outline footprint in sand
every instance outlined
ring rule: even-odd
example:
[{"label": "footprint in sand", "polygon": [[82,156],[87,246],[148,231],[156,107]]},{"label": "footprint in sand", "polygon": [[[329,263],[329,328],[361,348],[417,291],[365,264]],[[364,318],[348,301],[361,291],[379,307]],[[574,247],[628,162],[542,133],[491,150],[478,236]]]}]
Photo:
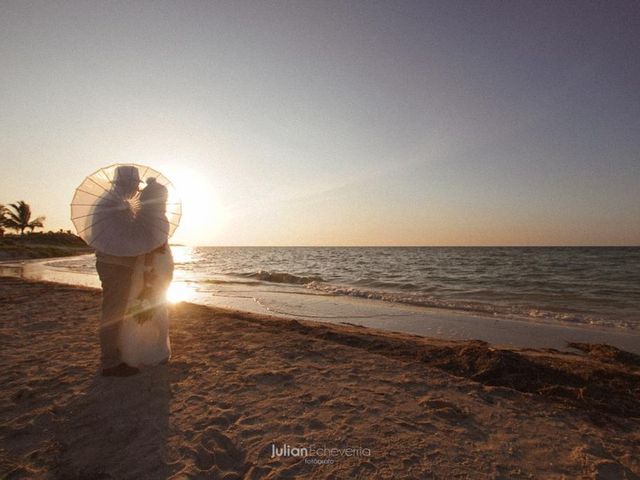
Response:
[{"label": "footprint in sand", "polygon": [[264,421],[264,417],[257,415],[253,415],[255,416],[247,416],[240,418],[237,422],[238,424],[243,425],[253,425]]},{"label": "footprint in sand", "polygon": [[279,386],[292,383],[294,380],[294,376],[290,374],[284,373],[265,372],[263,373],[258,373],[246,376],[245,379],[251,382],[255,382],[256,384],[277,385]]},{"label": "footprint in sand", "polygon": [[326,428],[326,424],[320,420],[315,418],[313,418],[308,421],[307,426],[307,430],[312,430],[310,431],[324,429]]},{"label": "footprint in sand", "polygon": [[214,478],[238,478],[242,477],[248,468],[246,461],[246,455],[231,439],[214,428],[208,428],[200,435],[199,444],[195,452],[195,465],[201,471],[206,471],[212,474]]},{"label": "footprint in sand", "polygon": [[432,417],[435,416],[440,418],[457,427],[465,429],[471,437],[478,440],[486,438],[487,435],[482,426],[473,417],[470,413],[464,411],[453,403],[428,397],[424,397],[417,401],[426,411],[422,416]]},{"label": "footprint in sand", "polygon": [[448,420],[460,420],[465,419],[469,416],[465,413],[453,403],[428,397],[424,397],[418,401],[418,404],[428,410],[431,415],[435,415]]},{"label": "footprint in sand", "polygon": [[218,409],[210,409],[206,412],[205,419],[194,423],[194,430],[200,430],[210,426],[214,426],[224,430],[237,421],[239,415],[231,411],[227,411]]}]

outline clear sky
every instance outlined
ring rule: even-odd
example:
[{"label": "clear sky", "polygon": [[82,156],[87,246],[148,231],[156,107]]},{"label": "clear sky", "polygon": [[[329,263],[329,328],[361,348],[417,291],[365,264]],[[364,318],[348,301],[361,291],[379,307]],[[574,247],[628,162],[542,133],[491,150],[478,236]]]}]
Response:
[{"label": "clear sky", "polygon": [[40,2],[0,1],[0,204],[23,199],[32,204],[35,214],[47,215],[46,228],[71,228],[68,204],[82,178],[103,165],[121,162],[149,164],[173,179],[184,198],[185,215],[174,241],[204,245],[521,245],[640,244],[640,4],[636,1],[508,1],[504,2],[466,1],[320,1]]}]

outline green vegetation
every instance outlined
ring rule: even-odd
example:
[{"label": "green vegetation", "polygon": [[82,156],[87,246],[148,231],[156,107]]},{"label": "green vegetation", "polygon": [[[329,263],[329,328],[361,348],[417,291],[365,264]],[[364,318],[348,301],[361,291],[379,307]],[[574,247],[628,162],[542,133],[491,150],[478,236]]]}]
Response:
[{"label": "green vegetation", "polygon": [[38,217],[32,221],[31,218],[31,206],[22,200],[5,207],[4,205],[0,205],[0,227],[3,227],[19,231],[22,236],[24,233],[25,229],[31,229],[31,233],[37,228],[43,228],[45,217],[43,216]]},{"label": "green vegetation", "polygon": [[81,238],[68,231],[50,232],[27,233],[22,235],[16,235],[12,234],[8,235],[0,236],[0,260],[30,259],[39,258],[46,258],[77,255],[85,253],[90,253],[94,250],[86,244]]},{"label": "green vegetation", "polygon": [[[7,260],[41,258],[77,255],[94,251],[82,239],[69,231],[47,232],[33,232],[37,228],[43,228],[45,217],[41,216],[31,220],[32,213],[30,205],[23,201],[19,201],[8,206],[0,205],[0,260]],[[19,234],[6,234],[5,229],[13,230]]]}]

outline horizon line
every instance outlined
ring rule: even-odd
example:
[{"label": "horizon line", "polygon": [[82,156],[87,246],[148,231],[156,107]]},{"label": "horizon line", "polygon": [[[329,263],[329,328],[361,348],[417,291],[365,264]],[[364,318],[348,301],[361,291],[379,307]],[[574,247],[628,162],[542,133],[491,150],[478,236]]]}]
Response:
[{"label": "horizon line", "polygon": [[585,245],[576,244],[562,245],[465,245],[195,245],[180,243],[169,243],[170,246],[198,247],[205,248],[640,248],[640,244]]}]

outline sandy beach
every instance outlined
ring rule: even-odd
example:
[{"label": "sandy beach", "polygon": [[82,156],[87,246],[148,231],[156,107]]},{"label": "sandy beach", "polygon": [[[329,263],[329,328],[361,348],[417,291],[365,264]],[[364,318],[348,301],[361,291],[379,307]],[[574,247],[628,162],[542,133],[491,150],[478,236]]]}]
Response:
[{"label": "sandy beach", "polygon": [[640,60],[640,1],[218,1],[0,1],[1,56],[0,217],[0,480],[268,480],[291,479],[334,480],[640,480]]},{"label": "sandy beach", "polygon": [[[640,477],[640,357],[609,347],[579,345],[574,354],[549,350],[498,350],[483,342],[438,340],[359,327],[321,324],[228,311],[184,303],[172,307],[171,334],[173,356],[169,365],[150,368],[131,378],[103,378],[98,375],[99,348],[97,338],[100,292],[94,289],[4,278],[0,279],[0,364],[2,383],[0,415],[0,477],[5,478],[219,478],[223,479],[292,478],[576,478],[631,479]],[[294,456],[302,448],[313,449],[314,455]],[[278,455],[289,447],[290,456]]]}]

